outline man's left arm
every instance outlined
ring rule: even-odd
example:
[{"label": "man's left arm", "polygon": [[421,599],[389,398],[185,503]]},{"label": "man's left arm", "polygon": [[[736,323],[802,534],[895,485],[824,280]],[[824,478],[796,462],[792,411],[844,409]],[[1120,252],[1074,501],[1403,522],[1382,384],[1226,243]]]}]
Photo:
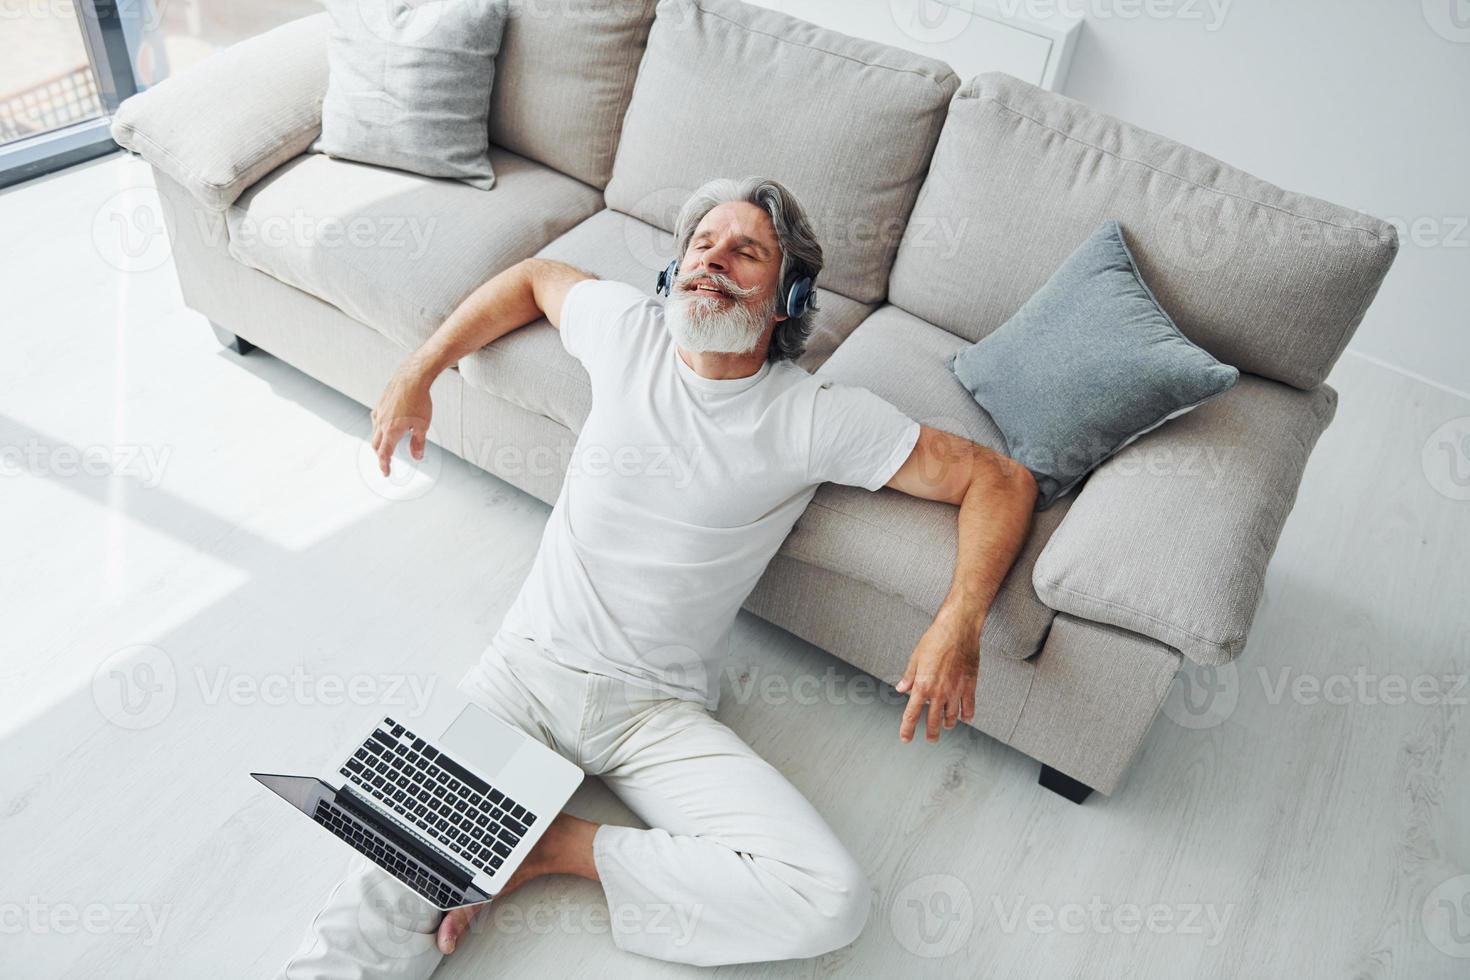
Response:
[{"label": "man's left arm", "polygon": [[1014,460],[960,437],[922,425],[919,437],[906,461],[885,485],[912,496],[958,504],[958,544],[952,585],[931,626],[918,641],[896,690],[911,695],[900,725],[900,739],[910,742],[926,702],[930,705],[926,728],[926,740],[937,743],[941,723],[952,729],[958,720],[972,721],[978,677],[980,632],[993,599],[1026,538],[1038,489],[1030,472]]}]

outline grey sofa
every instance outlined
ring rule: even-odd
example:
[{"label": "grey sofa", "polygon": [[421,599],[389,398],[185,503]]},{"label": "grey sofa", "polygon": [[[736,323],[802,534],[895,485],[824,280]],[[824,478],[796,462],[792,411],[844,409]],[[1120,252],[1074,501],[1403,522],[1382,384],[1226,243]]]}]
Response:
[{"label": "grey sofa", "polygon": [[[1004,450],[1001,434],[946,369],[946,356],[999,326],[1106,216],[1121,220],[1149,283],[1189,337],[1244,373],[1232,391],[1137,441],[1037,520],[985,623],[975,727],[1043,762],[1042,783],[1073,798],[1116,791],[1183,660],[1222,665],[1241,654],[1261,593],[1263,577],[1314,442],[1334,415],[1336,393],[1322,382],[1371,303],[1398,247],[1388,223],[1265,183],[1200,153],[999,73],[962,82],[945,64],[731,0],[569,3],[518,6],[506,30],[491,104],[493,191],[303,153],[317,133],[327,75],[325,14],[294,22],[223,52],[123,104],[112,128],[117,141],[152,164],[185,300],[240,352],[255,344],[366,405],[373,402],[392,370],[476,285],[525,256],[546,255],[648,289],[671,256],[673,216],[687,194],[710,176],[764,173],[787,182],[809,207],[826,246],[820,321],[802,367],[874,390],[917,419]],[[824,485],[745,604],[753,612],[892,684],[946,592],[956,549],[955,509],[895,493]],[[474,353],[436,382],[434,442],[548,502],[591,399],[585,374],[543,320]]]}]

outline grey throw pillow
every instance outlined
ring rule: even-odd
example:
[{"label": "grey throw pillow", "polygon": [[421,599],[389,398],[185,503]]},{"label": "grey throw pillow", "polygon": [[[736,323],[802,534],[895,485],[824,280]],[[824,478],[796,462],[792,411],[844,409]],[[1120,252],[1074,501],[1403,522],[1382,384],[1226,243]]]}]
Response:
[{"label": "grey throw pillow", "polygon": [[1117,221],[1108,220],[1065,261],[1050,278],[1001,328],[949,358],[951,369],[1003,432],[1010,456],[1030,469],[1038,483],[1037,510],[1044,509],[1082,480],[1094,468],[1140,436],[1234,386],[1240,374],[1183,336],[1143,281]]},{"label": "grey throw pillow", "polygon": [[309,149],[335,157],[400,169],[432,177],[456,178],[487,191],[496,181],[489,158],[488,115],[495,65],[510,0],[328,0],[332,23],[328,48],[329,79],[322,110],[322,133]]}]

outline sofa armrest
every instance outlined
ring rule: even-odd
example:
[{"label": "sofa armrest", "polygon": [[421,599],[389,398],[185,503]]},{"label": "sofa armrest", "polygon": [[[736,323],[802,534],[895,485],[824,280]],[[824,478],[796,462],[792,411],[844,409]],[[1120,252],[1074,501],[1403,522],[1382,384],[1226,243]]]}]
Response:
[{"label": "sofa armrest", "polygon": [[320,132],[321,109],[328,78],[327,37],[331,19],[326,12],[297,20],[232,46],[122,102],[110,127],[114,140],[181,184],[209,210],[222,210],[230,206],[243,191],[274,168],[305,151]]},{"label": "sofa armrest", "polygon": [[1295,497],[1309,453],[1335,413],[1337,393],[1325,384],[1305,392],[1252,375],[1244,375],[1233,389],[1134,443],[1094,472],[1036,563],[1032,582],[1040,598],[1052,609],[1153,637],[1201,664],[1218,665],[1234,659],[1243,647],[1260,599],[1267,566]]}]

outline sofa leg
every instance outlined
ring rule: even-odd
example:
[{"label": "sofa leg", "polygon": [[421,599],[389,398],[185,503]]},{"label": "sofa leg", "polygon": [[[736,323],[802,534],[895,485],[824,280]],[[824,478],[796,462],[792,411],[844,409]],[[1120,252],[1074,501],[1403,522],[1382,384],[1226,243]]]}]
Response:
[{"label": "sofa leg", "polygon": [[1077,804],[1082,804],[1093,791],[1091,787],[1049,766],[1043,764],[1040,773],[1039,782],[1041,786]]},{"label": "sofa leg", "polygon": [[238,355],[245,355],[256,349],[255,345],[241,337],[210,321],[211,330],[221,345]]}]

